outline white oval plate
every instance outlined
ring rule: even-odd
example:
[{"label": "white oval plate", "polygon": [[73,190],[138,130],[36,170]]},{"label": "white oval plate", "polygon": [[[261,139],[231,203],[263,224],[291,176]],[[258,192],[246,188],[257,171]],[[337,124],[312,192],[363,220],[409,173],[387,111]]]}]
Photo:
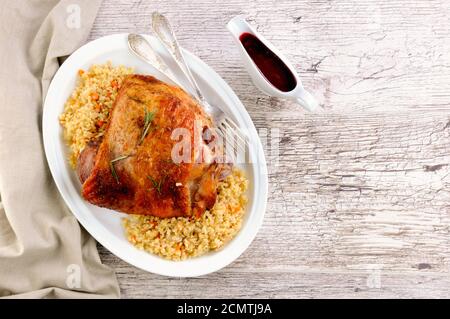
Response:
[{"label": "white oval plate", "polygon": [[[247,248],[254,238],[262,222],[266,208],[268,184],[266,164],[262,147],[258,135],[250,117],[236,95],[220,76],[198,58],[187,51],[184,51],[187,62],[197,78],[206,98],[212,103],[222,106],[237,122],[242,128],[246,128],[252,144],[249,154],[252,164],[239,165],[245,172],[249,180],[248,203],[245,218],[241,229],[237,236],[220,250],[183,261],[169,261],[136,248],[127,241],[121,221],[125,214],[94,206],[85,201],[80,194],[81,186],[75,173],[68,164],[68,150],[64,143],[58,117],[63,112],[64,104],[76,85],[76,74],[79,69],[88,69],[91,65],[110,61],[115,65],[134,67],[136,73],[153,75],[166,82],[171,82],[153,68],[130,53],[127,46],[127,34],[118,34],[104,37],[86,44],[71,55],[58,70],[51,83],[45,100],[43,114],[43,136],[45,151],[50,169],[58,189],[69,208],[86,230],[99,242],[118,257],[131,264],[144,270],[161,275],[183,277],[199,276],[219,270],[237,259]],[[154,37],[145,36],[167,60],[169,55]],[[186,87],[186,82],[181,81],[182,85]]]}]

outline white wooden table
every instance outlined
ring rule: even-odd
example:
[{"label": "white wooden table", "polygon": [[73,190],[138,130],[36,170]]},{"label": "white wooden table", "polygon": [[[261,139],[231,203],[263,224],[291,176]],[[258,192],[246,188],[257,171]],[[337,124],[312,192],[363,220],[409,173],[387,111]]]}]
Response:
[{"label": "white wooden table", "polygon": [[[104,0],[90,38],[121,32],[148,32],[151,13],[158,10],[168,15],[178,32],[182,45],[195,53],[216,70],[231,86],[247,108],[258,129],[278,128],[280,132],[280,159],[276,167],[271,167],[269,201],[264,224],[250,248],[233,264],[214,274],[194,279],[171,279],[144,272],[123,262],[101,247],[102,260],[116,270],[124,297],[178,297],[182,298],[251,297],[450,297],[450,176],[450,0],[285,0],[263,1],[236,0],[230,1],[205,0],[201,1],[147,0],[142,1]],[[325,114],[308,114],[293,103],[265,96],[254,87],[243,67],[225,25],[229,19],[241,13],[292,60],[302,77],[305,87],[310,88],[326,110]],[[274,153],[267,156],[269,164],[275,160]]]}]

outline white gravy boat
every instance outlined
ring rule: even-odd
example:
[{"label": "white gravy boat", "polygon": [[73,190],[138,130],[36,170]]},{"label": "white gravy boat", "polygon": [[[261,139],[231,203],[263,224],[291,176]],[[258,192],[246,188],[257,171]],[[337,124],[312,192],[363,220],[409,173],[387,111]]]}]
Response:
[{"label": "white gravy boat", "polygon": [[[283,54],[279,51],[267,40],[252,27],[245,19],[240,16],[236,16],[227,23],[227,28],[231,33],[236,43],[245,66],[255,85],[262,91],[271,96],[286,98],[297,101],[301,105],[308,111],[312,111],[317,108],[318,104],[317,100],[307,91],[305,90],[297,73],[294,68]],[[264,74],[249,54],[243,44],[240,38],[245,33],[252,35],[277,56],[292,74],[287,77],[293,76],[295,80],[288,91],[277,88]]]}]

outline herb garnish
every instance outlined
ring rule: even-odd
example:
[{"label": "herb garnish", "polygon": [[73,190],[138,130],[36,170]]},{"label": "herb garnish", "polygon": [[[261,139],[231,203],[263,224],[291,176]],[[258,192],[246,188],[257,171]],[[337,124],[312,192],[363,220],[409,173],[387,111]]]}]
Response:
[{"label": "herb garnish", "polygon": [[155,112],[151,112],[146,109],[145,110],[144,121],[144,125],[142,134],[138,143],[139,146],[143,141],[148,133],[152,121],[153,121],[155,114]]},{"label": "herb garnish", "polygon": [[161,188],[166,176],[165,176],[161,179],[159,181],[155,180],[152,176],[148,175],[147,176],[147,177],[152,183],[153,188],[161,195]]},{"label": "herb garnish", "polygon": [[111,173],[115,179],[117,183],[119,183],[119,179],[116,171],[114,165],[114,163],[118,161],[123,160],[129,157],[131,155],[122,155],[124,156],[120,156],[110,161],[110,167]]}]

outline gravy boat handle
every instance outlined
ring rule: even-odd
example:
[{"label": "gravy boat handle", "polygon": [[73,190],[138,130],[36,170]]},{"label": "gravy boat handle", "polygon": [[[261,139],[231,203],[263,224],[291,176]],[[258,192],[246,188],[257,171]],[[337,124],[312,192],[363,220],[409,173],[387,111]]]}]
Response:
[{"label": "gravy boat handle", "polygon": [[318,107],[318,103],[315,97],[303,88],[301,88],[295,97],[296,100],[302,107],[311,112],[313,111]]}]

